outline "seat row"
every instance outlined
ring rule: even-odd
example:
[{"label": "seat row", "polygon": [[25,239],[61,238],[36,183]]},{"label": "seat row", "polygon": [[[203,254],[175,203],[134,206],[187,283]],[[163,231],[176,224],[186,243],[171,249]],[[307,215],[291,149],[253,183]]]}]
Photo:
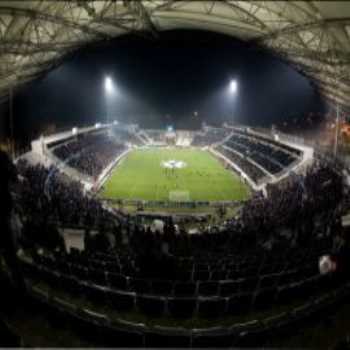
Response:
[{"label": "seat row", "polygon": [[238,152],[244,156],[252,159],[258,164],[272,174],[276,174],[283,170],[283,168],[287,167],[293,163],[297,158],[297,156],[288,152],[283,151],[281,148],[276,148],[275,145],[271,145],[265,141],[263,143],[257,139],[251,137],[247,135],[237,134],[233,134],[233,136],[222,145],[224,145]]},{"label": "seat row", "polygon": [[113,271],[106,271],[100,268],[86,268],[84,265],[66,264],[50,266],[48,263],[42,265],[63,274],[74,277],[80,280],[89,281],[95,284],[103,286],[108,286],[112,288],[144,294],[168,295],[183,296],[190,296],[201,295],[205,296],[218,295],[225,297],[238,292],[251,292],[258,288],[273,287],[297,282],[317,274],[318,272],[317,268],[314,264],[308,265],[301,269],[294,269],[271,274],[250,276],[243,278],[231,279],[205,280],[207,279],[193,281],[148,279],[128,276]]},{"label": "seat row", "polygon": [[216,150],[235,164],[247,174],[255,183],[259,183],[266,175],[262,170],[249,161],[243,156],[240,156],[233,152],[228,150],[221,145],[219,145],[216,149]]},{"label": "seat row", "polygon": [[265,154],[271,154],[277,160],[283,164],[287,165],[297,157],[301,155],[301,151],[281,143],[262,137],[258,135],[253,135],[251,134],[236,132],[236,130],[230,140],[236,140],[241,143],[247,145],[250,149],[259,151]]},{"label": "seat row", "polygon": [[[211,272],[219,270],[244,271],[244,276],[251,270],[258,270],[265,274],[279,272],[283,269],[306,264],[316,259],[320,256],[329,251],[330,243],[326,241],[318,240],[313,243],[312,251],[309,249],[288,249],[288,251],[276,251],[268,255],[258,249],[251,253],[242,255],[225,253],[206,255],[202,257],[181,257],[173,258],[176,266],[179,270],[193,272],[207,270]],[[100,252],[88,253],[77,251],[71,249],[70,254],[62,256],[62,260],[95,268],[103,268],[107,270],[111,267],[117,272],[127,274],[124,270],[130,270],[138,268],[135,257],[122,251],[123,252],[104,253]]]},{"label": "seat row", "polygon": [[26,271],[30,273],[31,280],[43,281],[49,285],[55,290],[60,289],[75,296],[83,296],[94,303],[101,305],[109,305],[120,312],[138,311],[152,317],[170,316],[175,317],[190,317],[197,316],[205,318],[220,317],[224,315],[232,316],[254,311],[266,310],[276,304],[286,304],[296,299],[307,299],[312,295],[330,287],[332,281],[326,276],[318,275],[297,283],[293,283],[279,287],[273,286],[263,286],[251,291],[237,291],[233,285],[226,285],[218,295],[198,296],[187,296],[186,294],[161,296],[121,290],[114,286],[100,286],[89,281],[85,281],[41,267],[34,265],[26,264]]},{"label": "seat row", "polygon": [[260,135],[255,133],[256,134],[248,134],[246,131],[235,129],[234,132],[237,135],[245,136],[246,137],[250,137],[256,140],[258,140],[267,143],[287,152],[291,153],[297,156],[298,156],[302,155],[302,151],[293,147],[290,146],[284,143],[279,142],[272,139],[267,136]]},{"label": "seat row", "polygon": [[34,287],[30,291],[32,296],[44,306],[50,319],[58,320],[68,329],[74,330],[84,338],[91,341],[99,346],[124,347],[230,347],[240,347],[269,346],[271,337],[283,337],[298,330],[304,328],[305,323],[311,319],[316,319],[320,317],[327,307],[332,307],[336,302],[346,298],[350,291],[350,286],[345,286],[335,291],[328,293],[290,311],[282,312],[263,319],[255,319],[242,323],[236,323],[226,327],[220,326],[197,329],[186,329],[182,327],[170,327],[157,325],[150,327],[138,322],[126,321],[120,318],[111,318],[103,313],[98,313],[88,308],[83,308]]}]

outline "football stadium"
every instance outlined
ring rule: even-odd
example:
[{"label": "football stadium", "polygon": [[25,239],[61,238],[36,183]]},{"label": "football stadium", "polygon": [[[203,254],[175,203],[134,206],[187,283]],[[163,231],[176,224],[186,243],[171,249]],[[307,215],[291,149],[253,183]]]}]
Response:
[{"label": "football stadium", "polygon": [[0,348],[210,348],[291,348],[350,349],[350,343],[350,116],[350,1],[174,1],[166,0],[112,1],[39,1],[0,1],[0,286]]}]

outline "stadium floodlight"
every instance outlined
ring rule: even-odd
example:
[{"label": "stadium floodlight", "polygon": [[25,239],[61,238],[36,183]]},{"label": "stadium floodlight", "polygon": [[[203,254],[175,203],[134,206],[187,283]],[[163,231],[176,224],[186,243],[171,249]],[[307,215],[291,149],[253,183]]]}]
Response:
[{"label": "stadium floodlight", "polygon": [[[229,90],[230,95],[236,95],[238,89],[238,85],[237,80],[231,79],[231,80],[229,84],[228,90]],[[232,122],[233,124],[234,118],[234,112],[232,109]],[[232,108],[235,106],[233,104]]]},{"label": "stadium floodlight", "polygon": [[112,94],[114,91],[114,87],[113,82],[111,78],[112,77],[107,76],[105,79],[105,90],[107,94]]},{"label": "stadium floodlight", "polygon": [[106,107],[106,124],[109,124],[109,120],[108,105],[108,96],[112,96],[113,95],[115,90],[112,78],[110,76],[106,76],[104,80],[105,97]]},{"label": "stadium floodlight", "polygon": [[237,92],[238,86],[237,81],[235,80],[231,80],[229,85],[229,89],[230,93],[234,94],[235,93]]}]

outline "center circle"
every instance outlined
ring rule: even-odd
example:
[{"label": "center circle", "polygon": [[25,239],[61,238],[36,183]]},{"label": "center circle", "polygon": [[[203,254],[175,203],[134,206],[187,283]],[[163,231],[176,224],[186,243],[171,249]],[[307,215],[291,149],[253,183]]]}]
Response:
[{"label": "center circle", "polygon": [[174,160],[169,160],[165,161],[162,161],[161,164],[162,167],[170,169],[180,169],[186,167],[187,165],[184,161]]}]

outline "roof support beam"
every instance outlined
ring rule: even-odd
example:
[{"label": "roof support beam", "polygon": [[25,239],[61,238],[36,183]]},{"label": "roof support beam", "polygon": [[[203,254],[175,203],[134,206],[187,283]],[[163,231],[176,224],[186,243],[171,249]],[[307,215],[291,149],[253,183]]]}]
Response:
[{"label": "roof support beam", "polygon": [[58,16],[41,12],[28,8],[20,8],[8,7],[0,6],[0,15],[20,16],[28,18],[34,20],[38,20],[55,23],[61,25],[75,29],[77,29],[86,34],[88,34],[100,39],[105,39],[109,37],[109,35],[105,33],[95,30],[87,25],[80,24],[76,22],[71,21],[63,17]]},{"label": "roof support beam", "polygon": [[15,41],[8,40],[4,41],[0,41],[0,54],[14,54],[24,56],[32,55],[37,53],[44,52],[60,52],[76,48],[76,47],[81,46],[81,43],[77,44],[66,42],[40,43],[36,43],[29,41],[13,40]]},{"label": "roof support beam", "polygon": [[340,103],[345,106],[350,106],[350,99],[344,100],[344,97],[339,95],[339,94],[332,89],[324,86],[319,86],[318,89],[322,95],[327,96],[331,98],[335,99]]},{"label": "roof support beam", "polygon": [[312,22],[293,25],[288,26],[281,29],[262,36],[255,41],[259,42],[280,37],[283,35],[293,34],[308,30],[320,28],[324,28],[326,29],[331,26],[348,25],[350,24],[350,17],[346,18],[340,18],[322,19],[318,21],[314,21]]},{"label": "roof support beam", "polygon": [[138,21],[139,23],[139,28],[148,31],[152,34],[153,37],[158,37],[157,29],[156,28],[147,10],[143,5],[141,1],[136,1],[124,0],[123,2],[125,7],[133,14]]}]

